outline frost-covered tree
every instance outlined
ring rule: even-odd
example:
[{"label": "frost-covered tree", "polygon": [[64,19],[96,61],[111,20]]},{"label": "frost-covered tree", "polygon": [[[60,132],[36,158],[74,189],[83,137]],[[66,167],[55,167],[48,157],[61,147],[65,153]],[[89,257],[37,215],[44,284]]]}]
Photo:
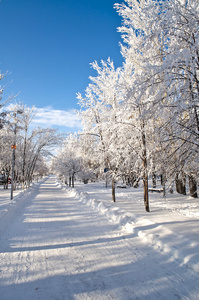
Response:
[{"label": "frost-covered tree", "polygon": [[78,144],[78,140],[76,135],[74,135],[70,134],[65,141],[64,146],[58,150],[58,154],[53,158],[51,166],[51,170],[60,177],[64,176],[65,182],[66,183],[70,186],[74,187],[75,183],[75,177],[80,175],[81,173],[83,176],[84,168],[83,163],[83,159],[81,156],[80,148]]},{"label": "frost-covered tree", "polygon": [[[31,128],[31,122],[34,117],[34,108],[29,108],[22,104],[17,104],[12,106],[10,113],[7,111],[6,122],[4,128],[0,131],[1,153],[1,169],[6,171],[7,174],[10,175],[13,157],[13,151],[14,153],[14,167],[15,165],[14,174],[14,179],[28,185],[31,181],[35,171],[39,169],[39,163],[44,166],[44,160],[53,154],[52,152],[56,146],[62,142],[62,135],[58,134],[56,130],[48,128],[44,129],[40,128]],[[10,145],[15,145],[16,149],[12,150]],[[20,114],[16,113],[20,111]]]},{"label": "frost-covered tree", "polygon": [[57,133],[57,130],[49,128],[38,128],[33,130],[32,134],[32,138],[30,142],[30,147],[29,156],[27,162],[27,177],[28,181],[32,180],[33,173],[35,169],[36,165],[37,162],[40,156],[47,158],[48,157],[52,155],[52,151],[54,150],[56,146],[60,145],[60,142],[62,142],[62,135]]},{"label": "frost-covered tree", "polygon": [[16,130],[17,150],[16,148],[17,157],[16,164],[17,162],[18,173],[19,178],[20,176],[20,181],[21,181],[23,185],[26,180],[27,182],[27,178],[28,166],[27,161],[29,158],[30,150],[35,132],[35,131],[30,129],[31,123],[35,116],[35,111],[34,107],[30,108],[21,103],[12,106],[12,110],[18,112],[16,111],[22,112],[18,115],[17,113],[18,122],[17,120]]},{"label": "frost-covered tree", "polygon": [[145,37],[148,33],[149,30],[148,25],[148,17],[145,8],[148,2],[133,0],[135,1],[129,0],[126,5],[125,3],[115,5],[118,12],[123,18],[123,23],[119,30],[122,34],[124,44],[121,48],[123,56],[125,60],[125,64],[123,80],[123,89],[125,90],[126,98],[126,115],[125,113],[126,124],[131,129],[132,133],[135,137],[136,145],[134,143],[134,148],[137,153],[137,160],[141,159],[143,165],[142,174],[144,189],[144,202],[146,211],[149,211],[148,181],[150,146],[149,146],[151,134],[152,122],[150,122],[150,116],[149,112],[152,106],[150,86],[147,81],[150,74],[146,72],[149,62],[148,58],[150,53],[148,47]]},{"label": "frost-covered tree", "polygon": [[[127,84],[127,91],[132,94],[139,105],[142,103],[141,118],[152,119],[151,125],[150,134],[154,141],[154,150],[147,151],[151,155],[151,160],[157,169],[162,170],[164,179],[172,165],[172,153],[180,152],[183,153],[183,159],[179,160],[178,168],[183,175],[182,165],[187,166],[188,153],[196,158],[195,152],[198,146],[197,138],[198,132],[198,3],[195,1],[189,1],[185,2],[172,0],[166,1],[147,1],[127,0],[125,4],[115,4],[119,13],[123,18],[123,26],[119,29],[122,33],[124,41],[127,46],[122,45],[122,52],[130,75]],[[145,123],[145,138],[148,135],[149,123]],[[162,158],[162,163],[157,159],[160,154]],[[170,157],[171,164],[165,163]],[[147,139],[147,148],[151,149],[149,143]],[[193,145],[191,147],[187,146],[187,142]],[[175,148],[174,140],[178,141]],[[156,153],[156,148],[162,150]]]},{"label": "frost-covered tree", "polygon": [[115,69],[113,62],[109,59],[106,62],[101,60],[101,66],[96,62],[91,64],[93,68],[97,73],[97,77],[90,77],[91,82],[86,89],[85,97],[82,97],[82,95],[78,94],[79,104],[81,107],[81,111],[79,115],[82,121],[83,127],[83,134],[92,136],[94,141],[95,157],[96,156],[102,170],[106,168],[111,175],[112,179],[112,197],[115,202],[115,184],[117,177],[120,173],[120,167],[122,159],[121,144],[119,146],[119,129],[121,126],[119,125],[121,116],[120,115],[120,107],[122,106],[123,100],[122,92],[119,88],[119,84],[121,72],[121,68]]},{"label": "frost-covered tree", "polygon": [[148,176],[152,175],[154,188],[156,184],[156,173],[161,175],[164,193],[167,180],[169,186],[175,180],[177,191],[184,193],[185,179],[188,175],[192,195],[197,196],[197,191],[196,177],[198,173],[197,162],[198,138],[198,4],[194,1],[188,1],[184,3],[175,0],[161,1],[148,0],[144,1],[126,0],[125,3],[115,5],[118,12],[122,17],[122,25],[119,29],[124,42],[120,47],[124,60],[123,68],[114,69],[114,64],[110,60],[102,61],[100,66],[96,61],[91,65],[97,73],[96,77],[90,77],[91,82],[86,89],[85,96],[78,95],[79,102],[81,109],[79,113],[83,126],[83,130],[79,136],[79,146],[76,145],[80,154],[75,157],[82,157],[82,163],[88,167],[108,170],[112,177],[113,200],[115,201],[115,182],[119,176],[131,181],[136,186],[140,178],[143,178],[145,210],[149,212]]},{"label": "frost-covered tree", "polygon": [[[151,9],[150,16],[155,15],[155,18],[151,18],[153,25],[157,32],[164,34],[164,43],[162,49],[162,63],[159,67],[153,66],[153,73],[160,74],[165,88],[156,95],[155,101],[160,107],[160,103],[168,117],[165,123],[169,129],[169,135],[165,134],[165,126],[163,126],[162,139],[166,147],[169,149],[168,142],[173,145],[173,140],[177,144],[171,148],[169,155],[171,163],[175,156],[181,157],[178,161],[178,167],[175,162],[177,190],[184,194],[184,182],[187,174],[191,178],[197,175],[198,170],[194,167],[191,171],[190,164],[190,158],[195,159],[195,166],[199,164],[196,153],[198,150],[198,131],[199,127],[198,116],[198,109],[199,105],[198,100],[198,69],[199,65],[198,46],[198,30],[199,20],[198,16],[199,6],[197,1],[174,1],[163,1],[158,3],[159,11]],[[190,180],[190,188],[193,189],[192,180]],[[157,87],[161,86],[156,77]],[[191,192],[192,195],[197,195],[196,190],[195,193]],[[193,181],[195,187],[196,187],[194,179]],[[168,107],[170,111],[168,114]],[[150,6],[148,12],[150,11]]]}]

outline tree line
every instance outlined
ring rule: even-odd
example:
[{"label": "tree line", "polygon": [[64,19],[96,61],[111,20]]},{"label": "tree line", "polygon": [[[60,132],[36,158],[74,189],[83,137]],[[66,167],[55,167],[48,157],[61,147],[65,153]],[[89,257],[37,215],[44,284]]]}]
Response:
[{"label": "tree line", "polygon": [[53,149],[60,143],[62,139],[61,135],[57,133],[55,129],[47,128],[33,127],[32,122],[36,113],[35,107],[29,108],[20,103],[11,106],[10,109],[6,109],[1,113],[0,120],[1,127],[0,132],[0,171],[1,175],[4,179],[4,187],[8,189],[8,181],[13,179],[14,189],[17,183],[22,185],[23,188],[29,187],[30,183],[35,176],[39,177],[48,174],[49,170],[47,159],[51,157]]},{"label": "tree line", "polygon": [[90,77],[90,82],[85,91],[85,95],[78,94],[80,109],[77,113],[82,121],[82,132],[69,136],[59,155],[54,159],[53,164],[58,173],[67,175],[71,178],[82,171],[82,177],[89,178],[101,175],[105,169],[112,180],[112,187],[113,201],[115,201],[115,183],[119,177],[123,178],[135,188],[142,179],[144,190],[144,203],[146,211],[149,211],[148,177],[152,177],[153,186],[155,189],[157,176],[160,176],[164,195],[167,187],[171,192],[175,183],[177,193],[186,194],[186,181],[189,181],[190,196],[197,198],[198,171],[199,127],[199,118],[198,114],[199,102],[199,37],[198,33],[199,23],[199,1],[191,0],[186,1],[182,0],[127,0],[121,4],[115,4],[115,8],[122,19],[122,24],[119,30],[123,40],[121,51],[124,61],[121,67],[115,69],[113,60],[101,61],[100,65],[95,61],[91,65],[96,72],[96,77]]}]

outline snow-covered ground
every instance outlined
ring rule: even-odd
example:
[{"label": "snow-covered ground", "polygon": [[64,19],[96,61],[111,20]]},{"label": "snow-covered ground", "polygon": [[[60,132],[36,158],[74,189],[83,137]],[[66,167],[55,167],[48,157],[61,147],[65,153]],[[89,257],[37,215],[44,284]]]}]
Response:
[{"label": "snow-covered ground", "polygon": [[143,198],[143,188],[116,188],[116,203],[111,202],[111,186],[107,189],[103,183],[94,183],[86,185],[78,183],[72,193],[84,203],[91,206],[104,214],[119,225],[121,229],[123,229],[131,233],[133,232],[146,241],[155,249],[169,254],[172,259],[179,259],[181,263],[199,272],[199,199],[195,199],[189,196],[185,196],[177,194],[167,194],[165,199],[161,193],[149,192],[150,202],[150,213],[145,212]]},{"label": "snow-covered ground", "polygon": [[94,183],[85,185],[78,183],[75,189],[64,187],[53,175],[45,180],[35,185],[27,192],[15,194],[14,202],[9,200],[9,191],[0,190],[0,299],[5,300],[70,299],[114,299],[118,300],[135,299],[167,300],[180,299],[192,300],[199,299],[199,201],[188,196],[169,195],[165,200],[161,194],[150,193],[150,214],[144,211],[142,189],[117,189],[117,203],[112,203],[111,198],[111,188],[106,189],[103,183]]}]

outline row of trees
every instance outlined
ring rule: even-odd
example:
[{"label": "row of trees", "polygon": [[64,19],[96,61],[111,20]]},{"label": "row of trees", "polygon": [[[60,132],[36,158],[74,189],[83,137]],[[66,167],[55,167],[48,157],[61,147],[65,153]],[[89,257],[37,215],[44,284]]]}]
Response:
[{"label": "row of trees", "polygon": [[[83,131],[77,136],[70,137],[61,155],[66,161],[66,166],[69,166],[67,160],[72,157],[77,160],[81,157],[82,165],[99,175],[99,170],[108,169],[112,178],[113,198],[115,202],[115,182],[119,176],[123,176],[129,182],[136,186],[139,180],[143,178],[145,210],[149,212],[148,176],[151,175],[153,180],[153,186],[156,187],[156,176],[161,175],[164,192],[166,180],[169,187],[175,181],[177,192],[186,194],[186,179],[189,178],[190,195],[197,198],[199,131],[199,118],[198,114],[199,102],[199,37],[198,33],[199,23],[199,6],[198,1],[168,0],[127,0],[123,4],[115,4],[116,10],[122,18],[122,25],[119,29],[124,42],[121,46],[121,52],[125,62],[121,68],[115,68],[112,60],[102,61],[100,65],[96,62],[92,63],[92,67],[97,73],[96,77],[90,77],[91,82],[85,90],[85,95],[78,94],[78,98],[81,109],[78,113],[82,121]],[[69,144],[72,149],[70,153],[66,150]]]},{"label": "row of trees", "polygon": [[0,132],[0,172],[7,178],[12,175],[14,182],[19,182],[24,186],[28,186],[32,180],[34,175],[41,176],[48,173],[47,157],[52,156],[52,151],[58,144],[60,145],[61,138],[60,134],[57,134],[56,130],[52,129],[33,128],[31,123],[35,116],[35,108],[29,108],[21,104],[12,105],[12,109],[5,111],[2,115],[1,122],[2,124]]},{"label": "row of trees", "polygon": [[88,183],[88,180],[95,180],[99,172],[96,168],[93,168],[90,164],[91,160],[89,160],[88,156],[83,154],[82,149],[83,151],[82,144],[83,140],[81,141],[78,135],[74,135],[70,134],[67,138],[62,149],[58,153],[55,157],[52,158],[51,163],[51,171],[53,172],[62,180],[68,185],[74,187],[75,181],[76,176],[84,182],[84,183]]}]

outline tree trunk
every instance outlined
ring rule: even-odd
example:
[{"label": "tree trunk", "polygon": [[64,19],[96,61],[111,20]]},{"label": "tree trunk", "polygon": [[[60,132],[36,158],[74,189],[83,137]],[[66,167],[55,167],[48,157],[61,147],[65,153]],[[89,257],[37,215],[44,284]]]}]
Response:
[{"label": "tree trunk", "polygon": [[28,183],[28,187],[30,187],[30,182],[32,181],[32,177],[36,164],[37,160],[39,156],[40,150],[38,150],[35,154],[32,161],[30,166],[29,169],[27,176]]},{"label": "tree trunk", "polygon": [[191,197],[195,198],[199,197],[197,195],[197,183],[195,179],[192,175],[189,175],[189,188]]},{"label": "tree trunk", "polygon": [[26,159],[26,153],[27,143],[27,139],[25,135],[24,143],[23,156],[22,171],[22,181],[24,184],[25,177],[25,173]]},{"label": "tree trunk", "polygon": [[115,191],[115,181],[116,180],[112,179],[112,198],[113,202],[116,202]]},{"label": "tree trunk", "polygon": [[150,211],[149,206],[149,202],[148,185],[148,175],[147,164],[147,160],[146,143],[146,138],[144,130],[144,123],[143,121],[142,135],[143,151],[143,177],[144,193],[144,201],[145,209],[148,213]]},{"label": "tree trunk", "polygon": [[161,184],[163,187],[163,197],[166,197],[166,175],[164,170],[163,169],[161,176]]},{"label": "tree trunk", "polygon": [[156,178],[155,167],[155,163],[153,158],[152,160],[152,184],[153,188],[156,188],[157,184],[156,183]]},{"label": "tree trunk", "polygon": [[186,195],[186,175],[183,171],[182,173],[182,191],[183,195]]},{"label": "tree trunk", "polygon": [[[143,180],[144,190],[144,200],[145,210],[148,212],[150,212],[149,207],[149,202],[148,187],[148,179],[147,170],[145,169],[144,172]],[[146,163],[145,160],[143,164],[145,165]],[[144,169],[145,167],[144,165]]]},{"label": "tree trunk", "polygon": [[108,174],[107,171],[105,177],[106,175],[106,189],[108,186]]},{"label": "tree trunk", "polygon": [[163,174],[161,174],[160,176],[160,180],[162,187],[163,185]]},{"label": "tree trunk", "polygon": [[176,183],[176,189],[177,193],[184,195],[186,195],[186,177],[184,173],[183,172],[181,177],[179,177],[179,172],[178,174],[177,172],[175,181]]},{"label": "tree trunk", "polygon": [[73,173],[72,178],[72,188],[74,188],[74,179],[75,175]]},{"label": "tree trunk", "polygon": [[153,188],[156,188],[156,175],[154,171],[152,173],[152,182]]},{"label": "tree trunk", "polygon": [[176,173],[175,180],[176,188],[176,192],[179,193],[180,193],[179,190],[180,192],[179,178],[177,177],[179,177],[178,173]]},{"label": "tree trunk", "polygon": [[69,187],[71,187],[71,175],[69,178]]}]

